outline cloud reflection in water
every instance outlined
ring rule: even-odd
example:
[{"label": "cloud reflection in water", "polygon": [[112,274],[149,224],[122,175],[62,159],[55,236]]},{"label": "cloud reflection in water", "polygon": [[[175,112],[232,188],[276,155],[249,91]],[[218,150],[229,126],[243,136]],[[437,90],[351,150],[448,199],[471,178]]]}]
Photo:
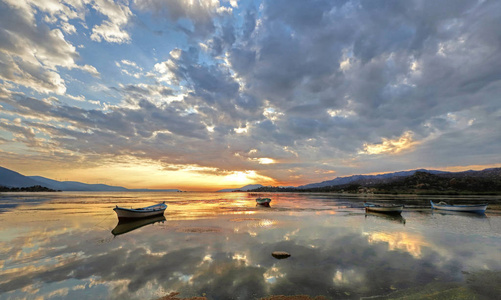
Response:
[{"label": "cloud reflection in water", "polygon": [[[464,282],[464,271],[483,270],[487,264],[491,270],[501,270],[501,265],[495,257],[500,245],[498,231],[479,235],[474,232],[455,232],[453,228],[456,224],[413,213],[406,214],[408,225],[380,218],[366,218],[361,210],[344,208],[334,214],[317,202],[318,209],[299,210],[283,196],[281,201],[274,205],[281,209],[258,210],[250,199],[247,208],[240,203],[236,210],[244,209],[253,212],[252,217],[237,218],[231,213],[219,214],[213,203],[204,204],[200,201],[184,214],[182,208],[187,204],[168,204],[172,211],[166,213],[164,222],[150,224],[114,237],[110,233],[116,224],[116,217],[110,209],[91,201],[85,205],[97,212],[92,214],[69,213],[72,200],[54,210],[51,202],[37,206],[37,213],[21,221],[18,215],[28,214],[30,210],[14,211],[2,215],[0,267],[0,284],[1,296],[8,298],[37,296],[75,298],[92,297],[98,299],[154,299],[172,292],[180,292],[183,297],[206,295],[210,299],[250,299],[273,295],[289,294],[324,295],[331,298],[357,298],[385,294],[435,282]],[[270,255],[274,251],[287,251],[293,255],[286,260],[276,260]],[[484,219],[447,219],[451,222],[468,222],[474,226],[483,226]],[[224,212],[232,211],[226,202],[218,208]],[[438,221],[443,226],[431,231]],[[499,222],[498,218],[491,218],[490,222]],[[453,237],[444,239],[444,232]],[[476,251],[481,244],[483,251]]]}]

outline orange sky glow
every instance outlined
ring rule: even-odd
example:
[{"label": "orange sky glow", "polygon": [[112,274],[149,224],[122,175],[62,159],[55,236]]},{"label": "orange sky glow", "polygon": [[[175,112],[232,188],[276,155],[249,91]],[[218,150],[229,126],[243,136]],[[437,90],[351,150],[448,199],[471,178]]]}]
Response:
[{"label": "orange sky glow", "polygon": [[[10,168],[27,176],[41,176],[60,181],[77,181],[92,184],[98,183],[135,189],[145,188],[154,189],[179,189],[185,191],[215,191],[230,188],[239,188],[249,184],[261,184],[267,186],[297,186],[314,182],[305,178],[300,181],[296,180],[289,182],[280,182],[270,177],[264,176],[253,170],[239,171],[229,171],[221,175],[216,171],[189,168],[178,170],[165,170],[154,164],[121,164],[84,168],[75,168],[63,169],[53,168],[43,170],[26,165],[20,168]],[[501,167],[501,164],[483,165],[453,166],[437,168],[428,166],[424,169],[456,172]],[[324,180],[334,179],[336,174],[324,174]],[[389,172],[373,172],[364,175],[375,175]],[[5,167],[9,168],[8,163]]]}]

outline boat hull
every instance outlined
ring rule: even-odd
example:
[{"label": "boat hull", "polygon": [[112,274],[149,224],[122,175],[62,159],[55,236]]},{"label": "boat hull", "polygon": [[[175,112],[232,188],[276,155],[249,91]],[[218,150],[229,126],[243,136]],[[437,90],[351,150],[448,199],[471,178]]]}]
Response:
[{"label": "boat hull", "polygon": [[153,206],[142,208],[134,209],[130,209],[119,207],[113,209],[116,213],[120,221],[121,220],[133,219],[148,218],[163,215],[165,210],[168,206],[165,204],[159,204]]},{"label": "boat hull", "polygon": [[271,199],[269,198],[257,198],[256,201],[257,204],[260,205],[265,206],[269,206],[271,201]]},{"label": "boat hull", "polygon": [[368,212],[373,212],[389,214],[401,214],[401,213],[403,210],[403,205],[388,206],[384,206],[374,205],[365,204],[365,210]]},{"label": "boat hull", "polygon": [[485,213],[488,204],[468,205],[442,205],[434,203],[430,201],[432,209],[449,211],[462,212],[483,213]]}]

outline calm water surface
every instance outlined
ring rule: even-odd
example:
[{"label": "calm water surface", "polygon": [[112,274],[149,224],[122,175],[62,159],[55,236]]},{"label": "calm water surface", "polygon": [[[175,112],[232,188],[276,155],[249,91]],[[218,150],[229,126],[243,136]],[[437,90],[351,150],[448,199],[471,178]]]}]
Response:
[{"label": "calm water surface", "polygon": [[[271,208],[254,206],[256,196],[243,193],[64,193],[0,193],[0,299],[158,299],[176,291],[178,298],[200,296],[209,299],[258,299],[275,295],[296,295],[323,296],[328,299],[395,298],[418,299],[495,299],[501,296],[501,214],[499,197],[479,198],[447,198],[456,202],[488,201],[492,204],[485,215],[430,212],[429,203],[430,197],[365,197],[313,194],[272,194]],[[113,209],[116,205],[131,207],[148,206],[163,201],[169,204],[164,217],[131,224],[119,224]],[[406,203],[407,207],[399,218],[365,213],[361,207],[363,200]],[[288,251],[292,257],[279,260],[270,255],[274,251]]]}]

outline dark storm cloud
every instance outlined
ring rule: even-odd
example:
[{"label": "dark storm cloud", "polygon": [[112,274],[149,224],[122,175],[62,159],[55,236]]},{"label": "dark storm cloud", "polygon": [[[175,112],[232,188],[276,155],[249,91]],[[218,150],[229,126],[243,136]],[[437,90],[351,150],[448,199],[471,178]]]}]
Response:
[{"label": "dark storm cloud", "polygon": [[224,54],[223,52],[233,45],[236,40],[235,31],[234,27],[232,23],[227,23],[220,27],[221,33],[213,38],[208,44],[209,48],[211,49],[212,55],[217,56]]},{"label": "dark storm cloud", "polygon": [[247,40],[249,39],[251,35],[254,31],[256,27],[257,20],[256,15],[256,10],[253,8],[251,8],[246,10],[244,18],[244,24],[242,30],[242,40],[246,41]]},{"label": "dark storm cloud", "polygon": [[[465,112],[478,122],[498,124],[499,105],[492,104],[497,97],[491,92],[499,88],[501,56],[499,32],[491,29],[498,26],[501,6],[492,1],[477,3],[469,1],[449,2],[415,1],[411,2],[387,1],[316,2],[288,1],[286,5],[278,1],[265,2],[260,26],[254,35],[231,51],[229,60],[252,92],[259,97],[268,99],[287,115],[275,122],[277,131],[290,134],[296,142],[307,136],[337,137],[322,147],[337,147],[348,144],[347,152],[356,152],[363,142],[378,143],[382,137],[395,138],[410,130],[424,138],[428,136],[425,125],[447,113]],[[344,122],[333,121],[324,117],[328,109],[337,110],[349,109],[356,113]],[[474,107],[489,107],[493,110],[481,119],[475,114]],[[481,136],[479,142],[487,143],[492,137]],[[350,65],[343,70],[342,61],[348,61]],[[347,132],[341,129],[347,126]]]}]

